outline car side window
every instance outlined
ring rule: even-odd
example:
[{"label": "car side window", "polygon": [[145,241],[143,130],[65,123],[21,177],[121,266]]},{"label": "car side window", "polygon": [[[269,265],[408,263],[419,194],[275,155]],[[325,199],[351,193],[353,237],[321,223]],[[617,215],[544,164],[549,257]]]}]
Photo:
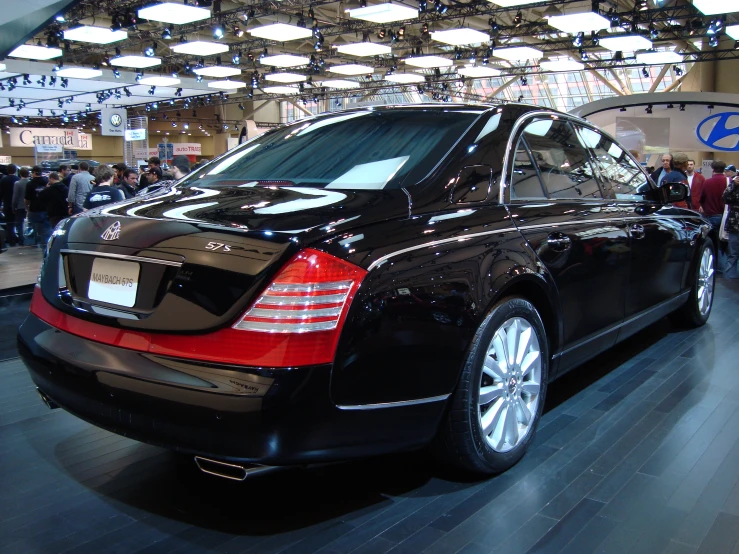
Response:
[{"label": "car side window", "polygon": [[578,139],[573,128],[565,121],[547,118],[533,121],[524,128],[523,134],[540,173],[543,184],[549,198],[556,199],[575,199],[602,198],[601,192],[588,159],[588,153]]},{"label": "car side window", "polygon": [[647,176],[629,154],[621,147],[609,138],[593,129],[577,126],[578,135],[582,143],[592,150],[596,166],[600,174],[606,198],[620,200],[644,200],[651,187]]},{"label": "car side window", "polygon": [[546,198],[537,170],[530,156],[523,137],[520,137],[518,143],[514,157],[512,169],[511,187],[510,200],[523,199],[539,199]]}]

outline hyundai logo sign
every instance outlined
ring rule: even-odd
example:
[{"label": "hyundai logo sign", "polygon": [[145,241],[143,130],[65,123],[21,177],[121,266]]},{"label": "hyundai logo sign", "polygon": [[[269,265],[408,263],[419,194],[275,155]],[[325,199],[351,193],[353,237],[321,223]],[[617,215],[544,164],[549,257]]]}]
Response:
[{"label": "hyundai logo sign", "polygon": [[697,128],[696,134],[699,140],[708,146],[713,150],[724,151],[739,151],[739,112],[726,112],[712,115],[700,122]]}]

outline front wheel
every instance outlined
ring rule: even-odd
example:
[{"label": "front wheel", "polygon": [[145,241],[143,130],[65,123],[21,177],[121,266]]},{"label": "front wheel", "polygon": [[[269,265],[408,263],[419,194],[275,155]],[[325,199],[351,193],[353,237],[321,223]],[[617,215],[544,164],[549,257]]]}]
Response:
[{"label": "front wheel", "polygon": [[543,407],[547,384],[549,361],[548,343],[543,323],[536,309],[528,300],[518,297],[507,297],[495,305],[477,333],[470,355],[461,376],[440,435],[440,446],[446,459],[462,469],[488,474],[505,471],[519,461],[532,441]]},{"label": "front wheel", "polygon": [[698,327],[704,325],[709,318],[713,303],[715,279],[715,258],[712,240],[707,239],[701,248],[688,300],[676,313],[680,322],[691,327]]}]

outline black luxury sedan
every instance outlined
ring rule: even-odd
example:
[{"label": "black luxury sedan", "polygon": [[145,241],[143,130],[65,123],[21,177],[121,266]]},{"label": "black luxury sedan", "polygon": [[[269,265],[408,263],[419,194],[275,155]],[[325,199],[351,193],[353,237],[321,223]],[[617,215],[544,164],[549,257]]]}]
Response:
[{"label": "black luxury sedan", "polygon": [[705,324],[712,308],[715,252],[708,221],[696,212],[675,206],[686,198],[687,188],[681,183],[657,188],[627,151],[606,134],[579,118],[530,106],[508,105],[425,105],[361,108],[297,121],[242,144],[172,186],[65,220],[54,230],[28,317],[18,331],[19,349],[44,400],[110,431],[194,456],[202,470],[235,479],[270,468],[315,463],[432,446],[455,465],[475,472],[494,473],[507,469],[524,455],[541,415],[548,382],[673,311],[688,325]]}]

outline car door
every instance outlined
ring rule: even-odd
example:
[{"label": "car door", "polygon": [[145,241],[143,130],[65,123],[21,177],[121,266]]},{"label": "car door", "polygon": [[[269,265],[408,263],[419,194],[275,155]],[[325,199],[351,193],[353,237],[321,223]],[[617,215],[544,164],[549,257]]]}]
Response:
[{"label": "car door", "polygon": [[628,274],[628,237],[621,211],[603,198],[585,149],[570,123],[559,116],[539,116],[524,124],[514,145],[510,184],[506,197],[512,219],[541,262],[551,274],[558,288],[563,324],[560,370],[566,370],[614,344],[618,326],[623,320],[625,299],[624,288]]},{"label": "car door", "polygon": [[655,199],[654,186],[641,168],[626,151],[611,139],[596,130],[580,126],[579,131],[592,150],[596,167],[602,179],[606,196],[616,204],[624,216],[631,239],[630,244],[631,269],[628,276],[625,316],[630,319],[647,310],[678,295],[683,288],[684,274],[690,248],[681,210],[662,204]]}]

